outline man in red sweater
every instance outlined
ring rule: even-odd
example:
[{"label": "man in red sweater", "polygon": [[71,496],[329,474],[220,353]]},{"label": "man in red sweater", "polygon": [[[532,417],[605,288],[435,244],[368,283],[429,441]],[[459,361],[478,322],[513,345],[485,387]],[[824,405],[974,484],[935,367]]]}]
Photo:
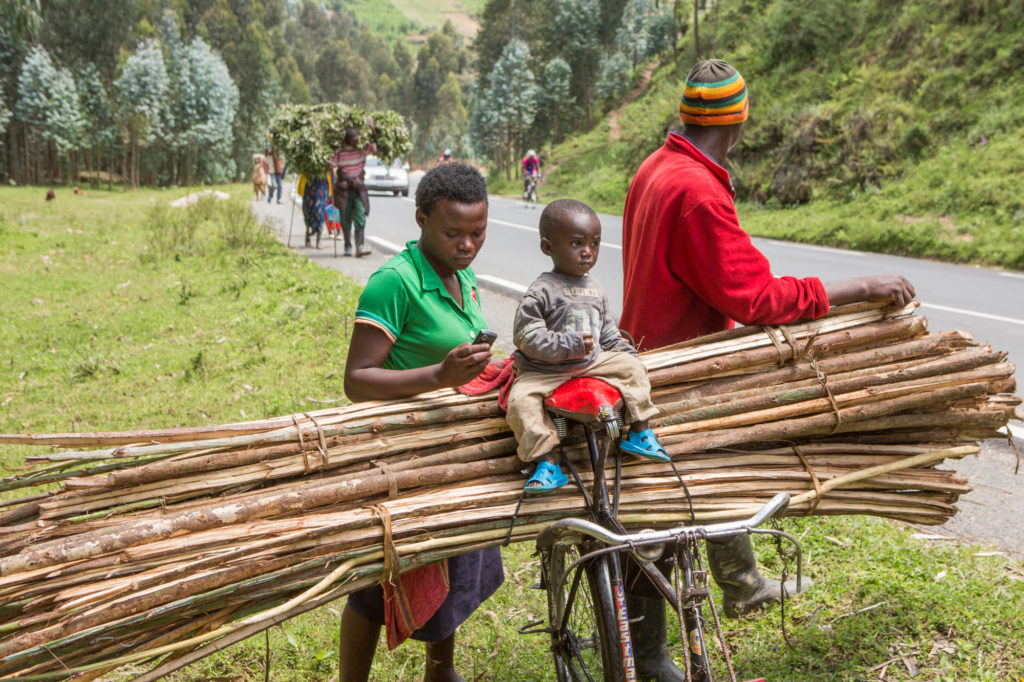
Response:
[{"label": "man in red sweater", "polygon": [[[670,133],[663,146],[648,157],[639,168],[627,194],[623,222],[624,303],[620,326],[632,335],[640,349],[651,349],[734,327],[736,321],[746,325],[782,324],[826,314],[832,306],[864,300],[890,300],[902,305],[912,301],[915,289],[900,275],[880,275],[823,283],[817,278],[775,277],[765,256],[752,245],[749,235],[739,226],[730,176],[724,167],[728,151],[739,141],[749,106],[744,79],[732,66],[722,60],[705,60],[691,68],[679,109],[684,131]],[[760,576],[748,536],[741,536],[724,544],[707,543],[710,570],[723,592],[724,612],[732,618],[782,598],[781,583]],[[685,680],[664,647],[665,619],[662,602],[638,583],[628,593],[630,616],[644,616],[634,629],[638,676],[644,680]],[[786,594],[795,594],[795,584],[787,583]]]}]

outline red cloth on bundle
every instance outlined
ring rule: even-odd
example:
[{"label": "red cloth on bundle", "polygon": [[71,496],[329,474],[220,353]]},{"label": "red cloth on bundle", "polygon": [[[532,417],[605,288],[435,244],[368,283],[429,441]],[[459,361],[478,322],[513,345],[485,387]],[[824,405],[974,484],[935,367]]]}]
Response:
[{"label": "red cloth on bundle", "polygon": [[[450,586],[447,559],[440,562],[417,568],[402,574],[392,582],[384,579],[381,583],[384,595],[386,636],[389,649],[394,649],[431,618],[448,596]],[[480,395],[498,389],[498,402],[501,409],[507,410],[508,394],[514,379],[513,356],[498,362],[489,364],[478,377],[457,388],[462,394],[473,396]]]},{"label": "red cloth on bundle", "polygon": [[417,629],[421,627],[431,618],[448,596],[449,590],[448,560],[442,561],[413,569],[399,576],[393,584],[386,580],[382,582],[385,611],[385,624],[388,649],[394,649],[408,638]]},{"label": "red cloth on bundle", "polygon": [[509,391],[514,380],[514,355],[501,361],[489,364],[478,377],[461,386],[457,387],[458,392],[471,396],[481,395],[498,388],[498,404],[503,411],[507,411]]}]

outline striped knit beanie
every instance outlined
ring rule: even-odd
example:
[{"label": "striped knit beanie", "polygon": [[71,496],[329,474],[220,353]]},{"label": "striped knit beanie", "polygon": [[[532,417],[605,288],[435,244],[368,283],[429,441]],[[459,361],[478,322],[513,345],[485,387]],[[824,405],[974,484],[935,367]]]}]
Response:
[{"label": "striped knit beanie", "polygon": [[711,59],[702,61],[693,66],[687,77],[685,89],[680,104],[680,118],[686,124],[699,126],[730,125],[744,122],[748,115],[748,103],[747,90],[744,79],[734,67],[722,60]]}]

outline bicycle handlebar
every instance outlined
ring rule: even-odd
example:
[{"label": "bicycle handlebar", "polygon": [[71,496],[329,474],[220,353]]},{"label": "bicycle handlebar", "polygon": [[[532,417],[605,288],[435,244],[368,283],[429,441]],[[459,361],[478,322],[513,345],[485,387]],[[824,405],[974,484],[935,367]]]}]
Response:
[{"label": "bicycle handlebar", "polygon": [[699,526],[679,526],[666,530],[644,530],[629,534],[619,534],[592,522],[581,519],[563,519],[554,522],[543,530],[537,540],[538,547],[548,546],[563,535],[575,532],[590,536],[609,545],[635,545],[658,544],[680,539],[684,537],[704,538],[736,535],[761,525],[768,519],[785,510],[789,503],[790,495],[781,491],[752,516],[744,520]]}]

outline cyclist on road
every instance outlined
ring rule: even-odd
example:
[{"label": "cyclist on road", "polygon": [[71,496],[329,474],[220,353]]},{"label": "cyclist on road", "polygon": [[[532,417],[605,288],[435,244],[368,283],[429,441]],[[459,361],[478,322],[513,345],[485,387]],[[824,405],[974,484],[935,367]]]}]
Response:
[{"label": "cyclist on road", "polygon": [[438,166],[453,161],[453,157],[451,149],[446,148],[438,159],[435,165]]},{"label": "cyclist on road", "polygon": [[528,199],[529,189],[532,177],[534,184],[541,174],[540,160],[535,151],[536,150],[530,149],[522,161],[522,170],[524,182],[524,190],[523,188],[524,199]]}]

